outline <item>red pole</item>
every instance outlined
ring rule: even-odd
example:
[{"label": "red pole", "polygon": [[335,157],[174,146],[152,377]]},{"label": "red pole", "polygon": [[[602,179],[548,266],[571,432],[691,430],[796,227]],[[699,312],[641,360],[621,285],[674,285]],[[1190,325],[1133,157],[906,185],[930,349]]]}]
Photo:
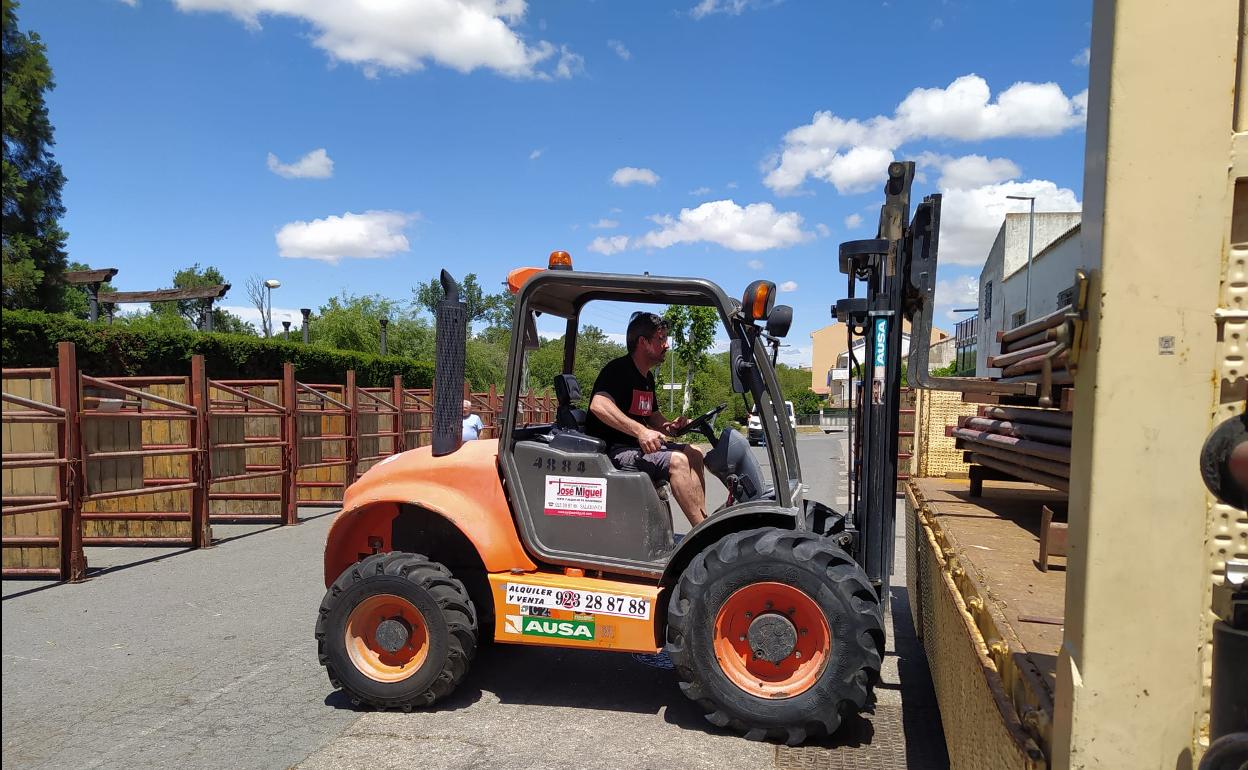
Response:
[{"label": "red pole", "polygon": [[211,465],[209,431],[209,391],[203,355],[193,355],[191,365],[190,391],[188,400],[195,409],[195,418],[190,424],[190,445],[200,451],[190,456],[190,477],[198,484],[190,493],[191,539],[193,548],[203,548],[212,546],[212,533],[209,514],[209,489],[211,482]]},{"label": "red pole", "polygon": [[395,454],[405,451],[405,442],[406,438],[404,428],[405,426],[403,408],[404,397],[402,376],[397,374],[393,376],[392,391],[392,399],[395,409],[393,430],[396,434],[391,441]]},{"label": "red pole", "polygon": [[58,342],[58,364],[54,374],[57,405],[65,410],[65,419],[58,429],[61,453],[68,462],[59,468],[58,479],[68,504],[60,513],[59,566],[61,578],[76,583],[85,579],[87,566],[82,540],[81,502],[84,489],[79,409],[80,405],[79,378],[76,361],[76,348],[72,342]]},{"label": "red pole", "polygon": [[293,363],[285,362],[283,368],[281,401],[284,408],[281,427],[284,445],[282,462],[284,473],[281,477],[281,513],[284,525],[294,525],[299,523],[298,513],[297,476],[299,452],[298,441],[297,388],[295,379]]},{"label": "red pole", "polygon": [[344,490],[354,482],[358,475],[358,407],[356,387],[356,374],[354,370],[347,370],[344,397],[344,402],[348,405],[345,434],[347,438],[345,442],[345,458],[349,461],[344,470]]}]

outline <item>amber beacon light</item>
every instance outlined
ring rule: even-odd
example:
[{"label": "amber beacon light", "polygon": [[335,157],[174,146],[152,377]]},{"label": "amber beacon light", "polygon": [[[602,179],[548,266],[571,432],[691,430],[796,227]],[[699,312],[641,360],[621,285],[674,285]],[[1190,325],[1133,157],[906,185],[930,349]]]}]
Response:
[{"label": "amber beacon light", "polygon": [[548,265],[548,269],[553,270],[572,270],[572,260],[569,252],[558,250],[550,253]]}]

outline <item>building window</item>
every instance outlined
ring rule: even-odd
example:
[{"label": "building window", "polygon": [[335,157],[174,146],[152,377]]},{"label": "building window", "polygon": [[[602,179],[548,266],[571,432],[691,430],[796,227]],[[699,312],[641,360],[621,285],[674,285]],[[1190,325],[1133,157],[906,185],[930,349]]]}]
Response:
[{"label": "building window", "polygon": [[1060,308],[1073,304],[1076,287],[1072,286],[1060,292],[1057,297],[1057,305]]},{"label": "building window", "polygon": [[985,284],[984,293],[984,319],[986,320],[991,318],[992,301],[992,282],[990,281]]},{"label": "building window", "polygon": [[1011,321],[1011,327],[1016,328],[1020,326],[1025,322],[1026,316],[1025,310],[1020,310],[1013,314]]}]

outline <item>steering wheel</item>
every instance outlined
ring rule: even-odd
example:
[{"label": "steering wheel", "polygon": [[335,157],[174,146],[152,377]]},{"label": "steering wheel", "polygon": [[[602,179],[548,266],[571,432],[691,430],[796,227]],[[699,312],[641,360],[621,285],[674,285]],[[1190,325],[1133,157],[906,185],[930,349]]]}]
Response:
[{"label": "steering wheel", "polygon": [[677,437],[683,436],[692,431],[699,431],[710,440],[712,444],[716,442],[713,436],[713,422],[716,417],[727,408],[728,404],[723,403],[697,418],[691,421],[670,435]]}]

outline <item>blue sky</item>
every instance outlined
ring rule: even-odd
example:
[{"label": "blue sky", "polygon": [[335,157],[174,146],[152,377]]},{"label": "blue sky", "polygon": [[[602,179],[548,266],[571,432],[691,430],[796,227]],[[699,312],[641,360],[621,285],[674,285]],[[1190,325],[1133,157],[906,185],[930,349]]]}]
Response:
[{"label": "blue sky", "polygon": [[519,0],[337,0],[92,0],[27,3],[18,10],[21,26],[43,36],[58,86],[47,98],[62,166],[70,258],[96,267],[117,266],[119,290],[167,287],[175,270],[194,262],[216,265],[234,286],[224,303],[245,313],[247,276],[279,278],[274,317],[344,291],[408,299],[411,286],[446,267],[457,275],[473,271],[491,288],[513,267],[543,263],[551,249],[568,249],[577,268],[706,276],[736,295],[755,277],[774,280],[796,312],[785,361],[809,363],[810,332],[830,322],[828,308],[845,290],[835,262],[839,241],[874,236],[884,169],[889,158],[920,160],[919,193],[946,192],[937,324],[952,329],[951,307],[975,304],[971,287],[1006,210],[1005,194],[1036,194],[1040,211],[1080,208],[1091,4],[1082,1],[1028,2],[821,2],[729,0],[530,2]]}]

